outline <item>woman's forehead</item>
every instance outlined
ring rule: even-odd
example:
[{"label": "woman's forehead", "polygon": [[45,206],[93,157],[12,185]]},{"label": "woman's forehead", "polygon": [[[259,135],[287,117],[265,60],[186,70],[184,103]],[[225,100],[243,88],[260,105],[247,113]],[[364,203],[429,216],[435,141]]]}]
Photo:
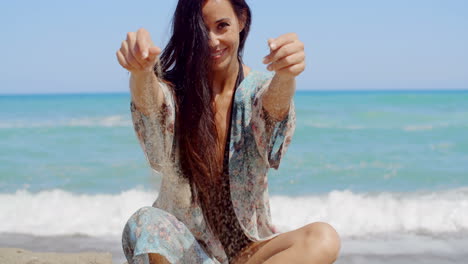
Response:
[{"label": "woman's forehead", "polygon": [[229,0],[207,0],[204,5],[203,8],[202,13],[203,11],[203,17],[206,23],[215,23],[221,20],[226,19],[233,19],[236,17],[233,9],[231,4]]}]

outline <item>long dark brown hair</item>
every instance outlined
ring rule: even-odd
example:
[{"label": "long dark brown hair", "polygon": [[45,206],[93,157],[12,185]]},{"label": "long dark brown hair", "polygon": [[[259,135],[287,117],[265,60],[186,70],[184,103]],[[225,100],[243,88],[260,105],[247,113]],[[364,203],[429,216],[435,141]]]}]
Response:
[{"label": "long dark brown hair", "polygon": [[[178,143],[181,174],[184,178],[188,179],[193,193],[195,188],[202,192],[208,187],[212,179],[219,175],[221,168],[214,153],[218,153],[218,138],[214,115],[214,110],[212,106],[213,94],[211,86],[211,53],[209,45],[209,36],[203,18],[202,9],[206,0],[179,0],[172,21],[172,36],[168,44],[163,51],[160,60],[160,72],[162,79],[172,84],[173,90],[176,100],[176,122],[175,137]],[[241,60],[246,39],[250,30],[251,18],[250,8],[244,0],[229,0],[239,20],[244,22],[244,28],[240,35],[238,54],[239,60]]]}]

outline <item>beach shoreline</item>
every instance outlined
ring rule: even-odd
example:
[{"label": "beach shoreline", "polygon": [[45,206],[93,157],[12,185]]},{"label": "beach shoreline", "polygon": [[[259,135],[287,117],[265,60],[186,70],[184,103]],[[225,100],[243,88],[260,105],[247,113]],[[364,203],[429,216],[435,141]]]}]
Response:
[{"label": "beach shoreline", "polygon": [[[417,235],[413,234],[375,235],[363,237],[343,236],[340,256],[336,262],[338,264],[398,264],[414,263],[437,264],[460,264],[465,263],[468,256],[465,249],[468,242],[466,234],[458,234],[448,233],[440,236]],[[114,236],[96,237],[81,235],[39,236],[30,234],[10,233],[0,233],[0,264],[6,263],[11,264],[72,264],[79,263],[104,264],[108,263],[121,264],[126,262],[119,237]]]},{"label": "beach shoreline", "polygon": [[123,264],[126,260],[121,247],[120,238],[112,236],[102,237],[95,237],[84,235],[79,235],[41,236],[29,234],[13,233],[0,233],[0,264],[8,263],[19,264],[44,264],[67,263],[90,263],[95,264],[114,263]]},{"label": "beach shoreline", "polygon": [[24,249],[16,248],[0,248],[0,263],[17,264],[89,264],[112,264],[112,253],[94,252],[70,253],[37,252],[29,251]]}]

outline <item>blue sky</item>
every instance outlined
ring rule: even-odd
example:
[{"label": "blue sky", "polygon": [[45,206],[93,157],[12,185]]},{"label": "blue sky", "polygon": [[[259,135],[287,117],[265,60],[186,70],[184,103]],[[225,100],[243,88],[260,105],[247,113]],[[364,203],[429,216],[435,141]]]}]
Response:
[{"label": "blue sky", "polygon": [[[296,32],[306,45],[307,69],[298,79],[298,89],[328,90],[367,89],[468,89],[468,0],[396,0],[388,1],[354,0],[317,1],[303,0],[248,0],[253,12],[253,26],[247,45],[244,59],[247,64],[257,70],[265,70],[261,61],[268,51],[266,40],[288,32]],[[169,37],[171,16],[177,0],[128,1],[112,0],[92,1],[86,0],[74,1],[1,1],[0,8],[2,62],[0,66],[0,94],[104,92],[128,92],[128,73],[117,64],[115,55],[127,33],[143,27],[149,31],[157,45],[164,46]]]}]

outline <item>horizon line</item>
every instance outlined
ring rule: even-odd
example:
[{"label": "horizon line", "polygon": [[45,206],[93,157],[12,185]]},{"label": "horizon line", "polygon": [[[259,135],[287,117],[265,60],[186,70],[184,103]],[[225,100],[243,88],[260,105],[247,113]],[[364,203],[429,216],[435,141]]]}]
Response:
[{"label": "horizon line", "polygon": [[[294,91],[297,93],[312,92],[312,93],[316,92],[320,93],[327,92],[378,92],[376,93],[383,92],[468,92],[468,88],[415,88],[410,89],[301,89]],[[126,94],[130,95],[129,91],[102,91],[98,92],[47,92],[25,93],[0,93],[0,96],[25,96],[38,95],[36,96],[45,95],[101,95],[122,94]]]}]

